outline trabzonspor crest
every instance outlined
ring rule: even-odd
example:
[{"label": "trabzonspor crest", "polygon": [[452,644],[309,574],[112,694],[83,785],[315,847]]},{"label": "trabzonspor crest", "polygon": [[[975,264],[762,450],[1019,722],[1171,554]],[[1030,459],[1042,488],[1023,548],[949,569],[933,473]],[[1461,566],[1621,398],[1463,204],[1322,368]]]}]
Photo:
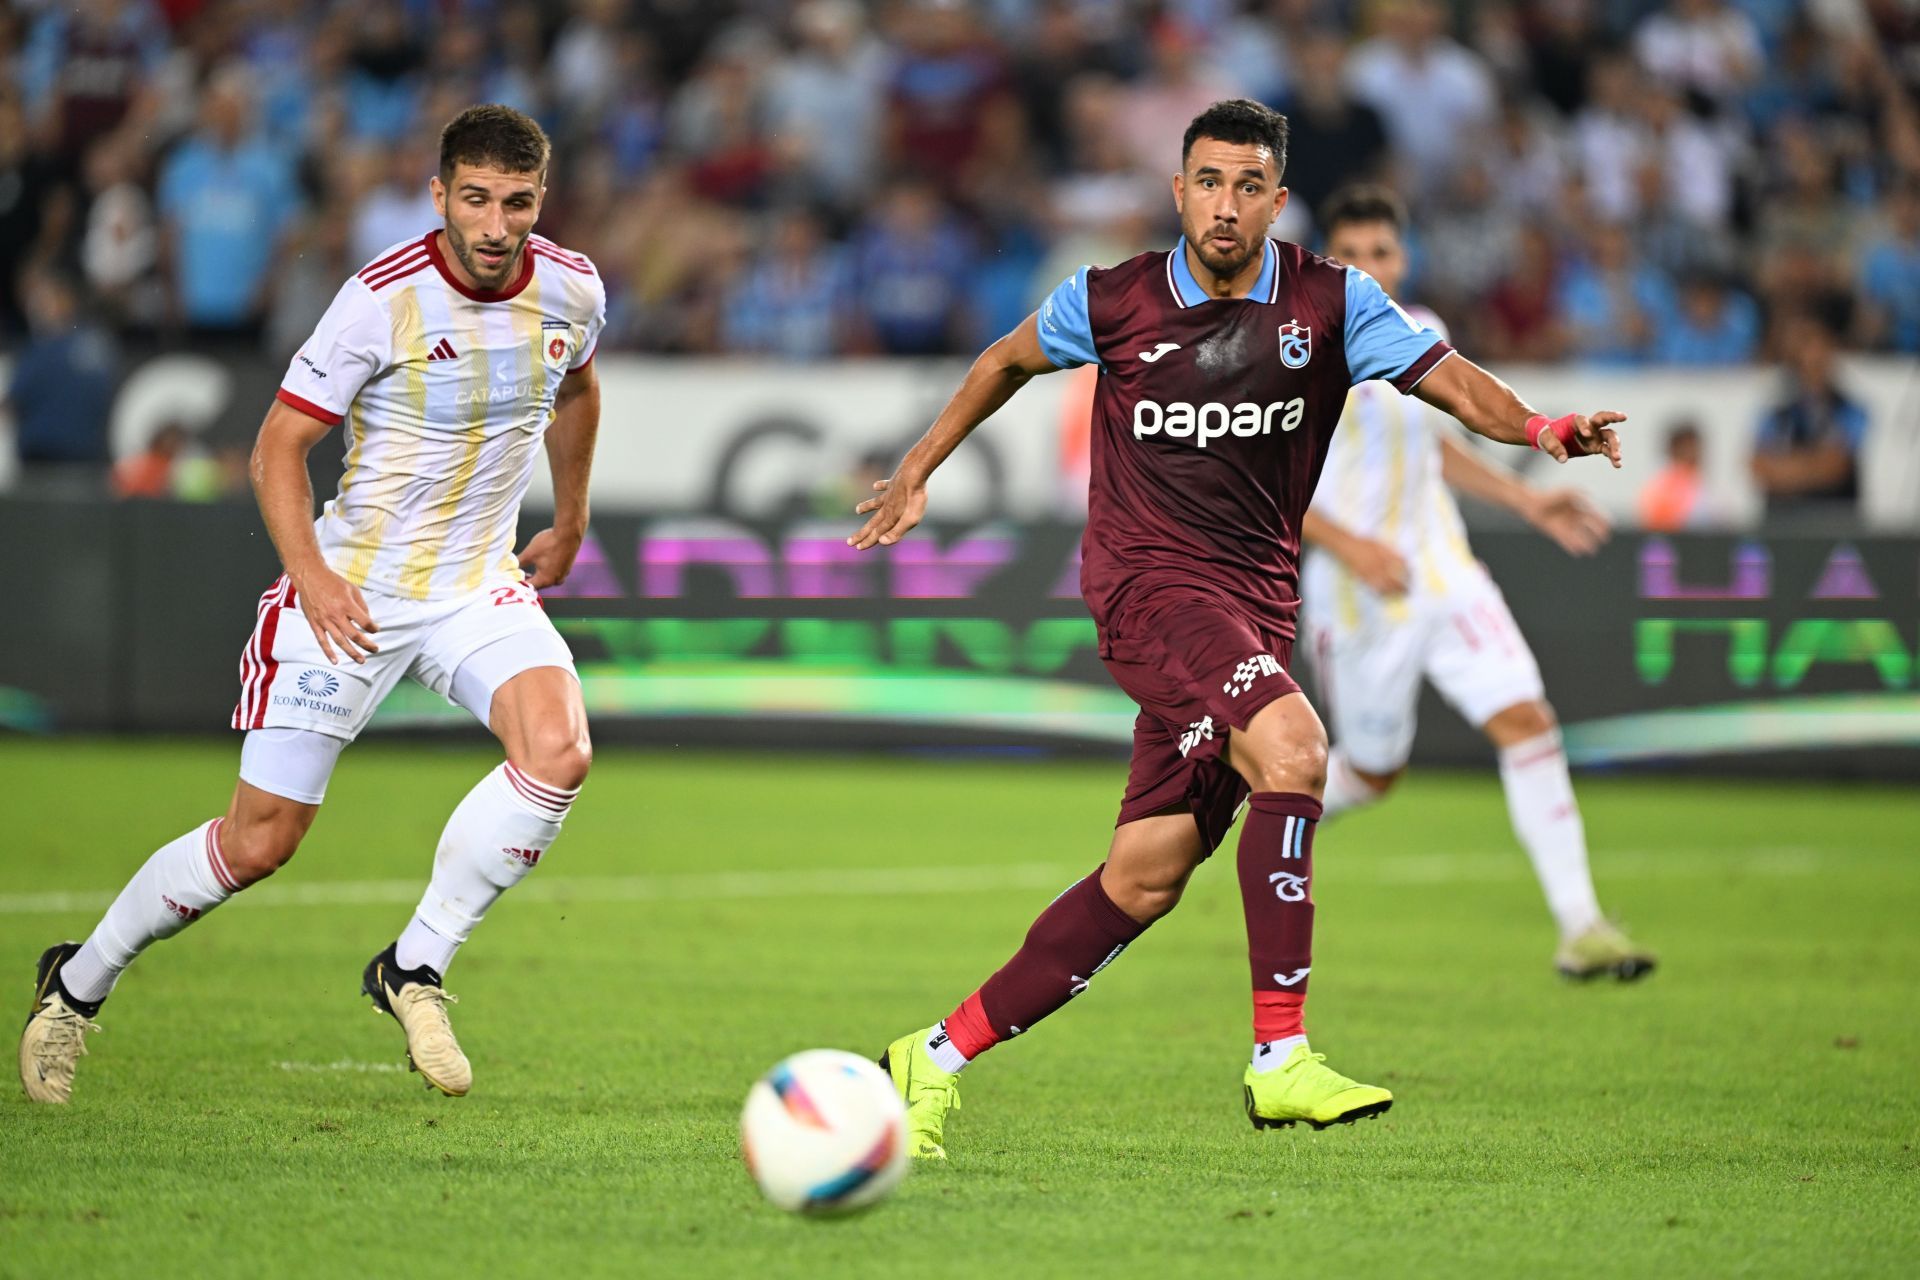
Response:
[{"label": "trabzonspor crest", "polygon": [[1309,361],[1311,353],[1311,328],[1291,321],[1278,327],[1278,336],[1281,360],[1284,366],[1291,369],[1304,368]]}]

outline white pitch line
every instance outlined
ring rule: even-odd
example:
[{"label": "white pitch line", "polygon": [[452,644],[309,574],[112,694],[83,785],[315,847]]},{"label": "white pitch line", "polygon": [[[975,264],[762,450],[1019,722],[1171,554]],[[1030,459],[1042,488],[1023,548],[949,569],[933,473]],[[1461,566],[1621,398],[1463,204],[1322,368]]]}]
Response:
[{"label": "white pitch line", "polygon": [[406,1069],[399,1064],[388,1062],[365,1062],[347,1059],[341,1059],[328,1063],[289,1061],[280,1061],[274,1064],[281,1071],[293,1073],[397,1073]]},{"label": "white pitch line", "polygon": [[[753,900],[914,896],[1065,888],[1084,873],[1085,863],[1031,863],[968,867],[767,870],[705,872],[619,877],[532,877],[513,890],[514,900],[550,903]],[[1318,869],[1348,882],[1397,886],[1454,883],[1498,883],[1527,877],[1526,860],[1516,848],[1506,858],[1485,851],[1371,855],[1363,848],[1322,849]],[[1725,876],[1801,877],[1816,874],[1821,865],[1820,850],[1803,845],[1752,848],[1739,858],[1701,857],[1691,849],[1598,851],[1593,866],[1603,880],[1715,878]],[[423,879],[270,884],[235,901],[250,907],[309,907],[412,904],[424,890]],[[113,900],[113,891],[51,891],[0,896],[0,915],[98,914]]]}]

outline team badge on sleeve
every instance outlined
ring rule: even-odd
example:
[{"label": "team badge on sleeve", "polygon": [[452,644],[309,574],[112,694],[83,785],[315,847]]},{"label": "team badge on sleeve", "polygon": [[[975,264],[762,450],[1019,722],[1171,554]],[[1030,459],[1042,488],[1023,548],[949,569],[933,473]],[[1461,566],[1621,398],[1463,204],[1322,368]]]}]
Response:
[{"label": "team badge on sleeve", "polygon": [[1291,321],[1278,327],[1278,336],[1281,360],[1284,366],[1291,369],[1304,368],[1309,361],[1311,352],[1311,328]]},{"label": "team badge on sleeve", "polygon": [[550,363],[559,364],[565,360],[568,350],[568,338],[571,327],[563,320],[546,320],[542,323],[545,355]]}]

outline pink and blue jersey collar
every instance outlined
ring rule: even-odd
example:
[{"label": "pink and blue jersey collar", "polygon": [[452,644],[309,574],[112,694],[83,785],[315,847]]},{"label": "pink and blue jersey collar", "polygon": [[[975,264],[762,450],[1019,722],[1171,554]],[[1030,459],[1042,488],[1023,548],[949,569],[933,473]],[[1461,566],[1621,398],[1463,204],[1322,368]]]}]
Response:
[{"label": "pink and blue jersey collar", "polygon": [[1177,303],[1183,308],[1210,301],[1251,299],[1271,303],[1277,301],[1278,275],[1277,249],[1271,239],[1263,240],[1263,259],[1261,271],[1253,286],[1243,298],[1213,299],[1193,276],[1185,254],[1186,243],[1184,236],[1168,255],[1166,269],[1169,286]]}]

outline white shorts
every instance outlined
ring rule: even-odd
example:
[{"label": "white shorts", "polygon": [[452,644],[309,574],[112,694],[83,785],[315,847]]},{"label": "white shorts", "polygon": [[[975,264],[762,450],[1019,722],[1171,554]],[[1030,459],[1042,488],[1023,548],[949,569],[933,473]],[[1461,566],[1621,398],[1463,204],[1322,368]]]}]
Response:
[{"label": "white shorts", "polygon": [[1351,633],[1328,624],[1320,614],[1307,617],[1307,632],[1320,683],[1320,710],[1328,716],[1333,739],[1354,766],[1368,773],[1388,774],[1406,764],[1414,741],[1421,679],[1429,679],[1449,704],[1477,729],[1506,708],[1545,697],[1537,663],[1499,589],[1484,569],[1477,564],[1444,595],[1412,596],[1410,615],[1404,622],[1376,620]]},{"label": "white shorts", "polygon": [[[551,665],[574,673],[572,657],[531,586],[524,583],[490,585],[451,600],[419,601],[363,592],[378,631],[371,639],[380,648],[364,662],[328,661],[299,607],[298,594],[284,575],[261,598],[256,628],[240,658],[241,695],[231,720],[234,729],[268,732],[250,736],[240,776],[254,786],[307,803],[319,803],[338,748],[355,739],[398,680],[407,675],[488,723],[493,693],[522,671]],[[289,730],[323,735],[337,743],[292,747]]]}]

